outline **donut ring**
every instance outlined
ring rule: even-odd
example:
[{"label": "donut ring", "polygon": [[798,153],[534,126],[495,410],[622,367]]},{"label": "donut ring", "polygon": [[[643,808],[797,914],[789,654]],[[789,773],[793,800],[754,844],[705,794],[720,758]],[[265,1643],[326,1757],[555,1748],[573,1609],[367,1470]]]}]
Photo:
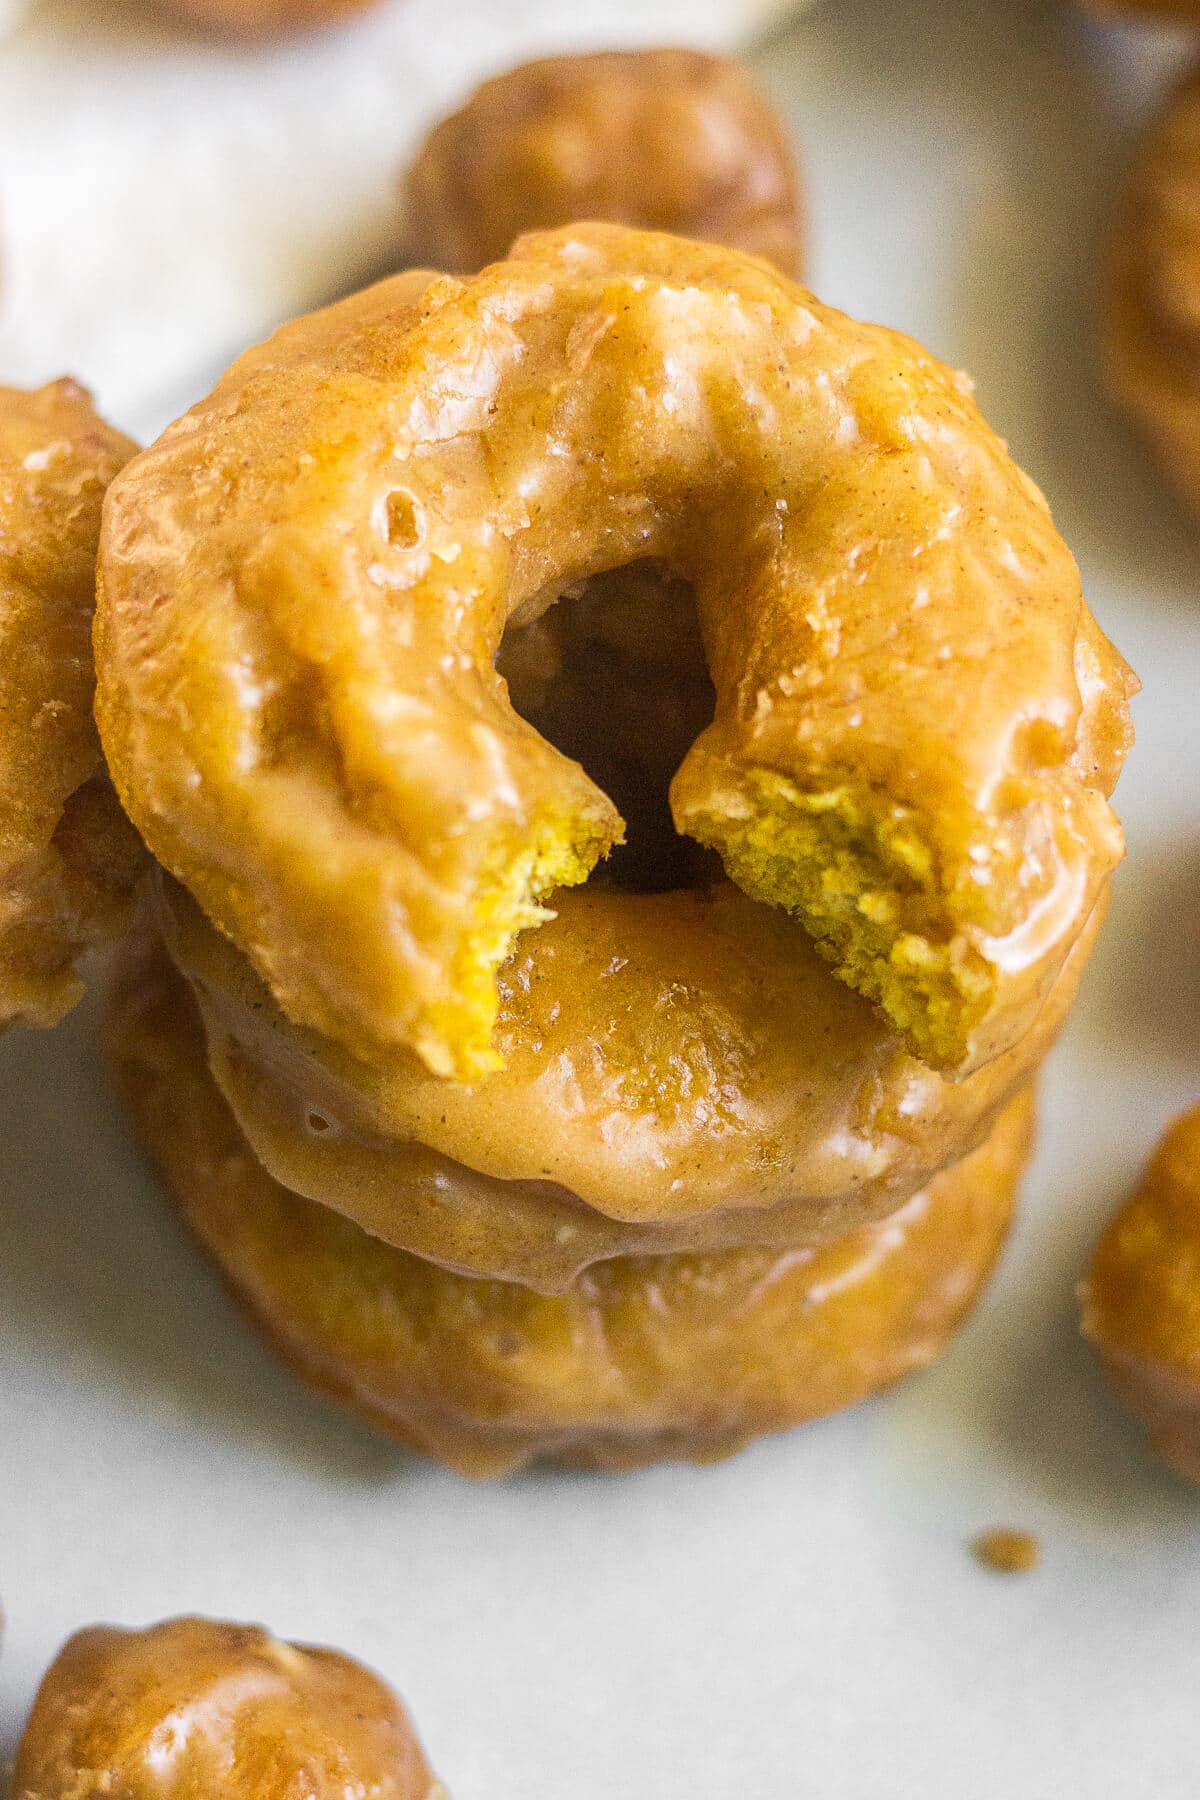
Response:
[{"label": "donut ring", "polygon": [[1174,1121],[1158,1147],[1141,1182],[1102,1236],[1081,1291],[1083,1332],[1095,1348],[1112,1383],[1144,1427],[1154,1450],[1184,1476],[1200,1483],[1200,1108],[1198,1104]]},{"label": "donut ring", "polygon": [[303,1380],[351,1407],[384,1433],[471,1476],[500,1475],[541,1456],[614,1471],[669,1458],[709,1460],[730,1454],[754,1437],[850,1404],[932,1358],[976,1299],[1002,1241],[1029,1144],[1032,1110],[1029,1092],[1008,1107],[986,1144],[907,1203],[893,1219],[814,1251],[742,1250],[709,1257],[631,1257],[597,1265],[565,1295],[549,1299],[512,1284],[469,1279],[392,1249],[332,1212],[281,1189],[251,1155],[206,1068],[202,1034],[185,985],[161,952],[143,950],[117,992],[110,1041],[118,1085],[189,1226],[253,1321]]},{"label": "donut ring", "polygon": [[98,418],[85,390],[67,379],[33,392],[0,387],[0,1029],[15,1021],[42,1026],[55,1025],[83,989],[74,965],[86,948],[113,940],[124,928],[143,853],[107,779],[92,714],[94,675],[90,640],[101,505],[105,487],[137,447]]},{"label": "donut ring", "polygon": [[721,243],[764,256],[791,277],[800,275],[803,229],[800,186],[788,135],[769,101],[737,60],[689,49],[664,48],[554,57],[525,64],[483,84],[462,109],[439,123],[420,149],[407,177],[405,199],[413,263],[465,274],[503,257],[519,234],[592,218]]},{"label": "donut ring", "polygon": [[1177,88],[1139,148],[1123,186],[1109,231],[1101,288],[1101,349],[1107,384],[1115,404],[1140,435],[1161,473],[1194,513],[1200,513],[1200,230],[1195,199],[1200,190],[1200,68],[1195,68]]},{"label": "donut ring", "polygon": [[106,509],[97,620],[98,720],[119,793],[152,849],[253,961],[288,1015],[371,1059],[408,1044],[435,1073],[468,1078],[495,1067],[496,971],[553,888],[579,883],[623,831],[610,799],[516,715],[492,663],[507,620],[531,618],[576,581],[650,555],[693,584],[717,700],[715,720],[691,748],[671,788],[676,828],[715,848],[744,892],[797,913],[843,979],[881,1004],[924,1061],[962,1073],[998,1054],[1027,1030],[1122,850],[1107,799],[1128,742],[1128,672],[1085,609],[1076,570],[1040,497],[978,415],[960,380],[897,334],[845,320],[755,260],[671,238],[594,225],[522,239],[511,258],[465,284],[407,274],[293,325],[237,362],[215,391],[117,479]]},{"label": "donut ring", "polygon": [[582,889],[561,896],[557,918],[524,940],[502,973],[498,1041],[505,1068],[473,1085],[444,1084],[411,1055],[378,1069],[287,1023],[247,963],[172,883],[159,891],[156,917],[201,1003],[211,1070],[253,1153],[283,1187],[334,1208],[389,1244],[465,1273],[519,1282],[543,1292],[563,1292],[590,1263],[621,1254],[814,1245],[885,1217],[942,1168],[981,1144],[1011,1097],[1031,1080],[1066,1013],[1099,926],[1102,907],[1075,948],[1035,1026],[1013,1049],[961,1083],[950,1083],[909,1056],[866,1003],[835,981],[794,922],[721,882],[709,889],[645,895]]},{"label": "donut ring", "polygon": [[34,1704],[13,1768],[12,1800],[163,1800],[163,1796],[221,1795],[223,1800],[278,1800],[285,1794],[312,1800],[345,1800],[353,1794],[380,1800],[447,1800],[426,1764],[407,1713],[391,1690],[364,1666],[333,1650],[280,1642],[260,1627],[184,1616],[137,1631],[98,1625],[72,1635],[47,1672]]}]

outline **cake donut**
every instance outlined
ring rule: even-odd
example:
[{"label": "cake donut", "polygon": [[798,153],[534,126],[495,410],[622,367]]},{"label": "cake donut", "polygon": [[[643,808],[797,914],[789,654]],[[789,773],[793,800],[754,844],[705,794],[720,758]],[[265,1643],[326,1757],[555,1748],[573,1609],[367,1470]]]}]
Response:
[{"label": "cake donut", "polygon": [[791,277],[802,266],[803,224],[800,184],[786,130],[764,94],[737,60],[690,49],[664,48],[551,57],[525,64],[483,84],[461,110],[442,120],[423,144],[407,176],[404,192],[412,261],[453,273],[468,273],[504,256],[519,234],[593,218],[726,244],[764,256]]},{"label": "cake donut", "polygon": [[1200,1482],[1200,1108],[1198,1104],[1175,1120],[1155,1152],[1140,1184],[1101,1237],[1081,1291],[1083,1329],[1117,1391],[1145,1428],[1153,1449],[1187,1478]]},{"label": "cake donut", "polygon": [[156,918],[201,1004],[211,1070],[253,1153],[283,1186],[334,1208],[386,1242],[454,1269],[561,1293],[588,1264],[619,1254],[817,1244],[886,1217],[942,1169],[980,1145],[1014,1095],[1032,1079],[1067,1011],[1102,918],[1098,907],[1034,1026],[1014,1048],[956,1084],[912,1058],[867,1003],[836,981],[795,922],[719,881],[708,887],[638,894],[585,887],[558,897],[556,918],[522,940],[501,975],[502,1003],[496,1034],[505,1067],[470,1084],[442,1082],[411,1054],[381,1067],[358,1062],[330,1040],[290,1025],[248,963],[173,882],[158,891]]},{"label": "cake donut", "polygon": [[86,391],[64,379],[34,392],[0,387],[0,1028],[17,1021],[40,1026],[54,1025],[80,995],[77,960],[88,947],[109,942],[123,930],[144,854],[107,778],[92,712],[94,681],[91,642],[96,557],[104,490],[137,446],[99,419]]},{"label": "cake donut", "polygon": [[714,851],[747,897],[795,915],[842,980],[880,1006],[914,1055],[961,1077],[1009,1049],[1033,1023],[1123,849],[1108,797],[1129,741],[1130,674],[1083,604],[1078,573],[1042,498],[977,412],[965,383],[904,337],[836,314],[754,257],[656,234],[596,224],[522,238],[509,259],[464,282],[411,271],[290,326],[237,361],[212,394],[130,464],[110,490],[101,549],[96,637],[100,733],[121,799],[155,854],[253,963],[287,1016],[374,1063],[411,1049],[434,1075],[469,1080],[497,1068],[498,970],[556,890],[580,883],[625,832],[611,798],[515,712],[494,660],[504,637],[596,574],[651,557],[693,590],[716,709],[670,783],[674,828]]},{"label": "cake donut", "polygon": [[131,952],[113,1002],[110,1047],[115,1076],[144,1143],[163,1174],[184,1218],[248,1316],[298,1375],[397,1440],[472,1476],[500,1476],[539,1456],[615,1471],[673,1457],[705,1461],[731,1454],[750,1439],[852,1403],[933,1358],[977,1298],[1002,1242],[1030,1141],[1031,1101],[1028,1092],[1009,1105],[984,1145],[915,1195],[886,1223],[850,1232],[820,1249],[734,1250],[715,1255],[627,1256],[589,1268],[567,1292],[551,1298],[514,1284],[462,1277],[387,1246],[330,1210],[288,1192],[270,1177],[246,1145],[207,1068],[202,1032],[186,985],[160,947],[148,939]]},{"label": "cake donut", "polygon": [[1193,69],[1172,95],[1135,154],[1110,224],[1101,280],[1101,351],[1108,388],[1119,410],[1139,434],[1163,476],[1194,513],[1200,513],[1200,221],[1195,204],[1200,187],[1200,69]]},{"label": "cake donut", "polygon": [[364,1666],[333,1650],[280,1642],[260,1627],[184,1616],[135,1631],[100,1625],[78,1632],[65,1644],[42,1682],[18,1750],[12,1780],[12,1800],[183,1800],[219,1794],[226,1800],[340,1800],[369,1795],[375,1800],[447,1800],[430,1773],[406,1711],[391,1690]]}]

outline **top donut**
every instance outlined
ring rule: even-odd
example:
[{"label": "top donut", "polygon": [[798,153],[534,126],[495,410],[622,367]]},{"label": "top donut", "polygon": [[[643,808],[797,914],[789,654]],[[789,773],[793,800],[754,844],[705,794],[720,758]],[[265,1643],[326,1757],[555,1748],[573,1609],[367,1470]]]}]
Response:
[{"label": "top donut", "polygon": [[787,134],[769,102],[736,60],[687,49],[668,48],[565,56],[534,61],[482,84],[463,109],[442,121],[426,140],[408,175],[405,193],[412,260],[462,274],[502,258],[519,234],[589,219],[606,220],[728,244],[766,257],[792,277],[801,273],[803,228],[800,184]]},{"label": "top donut", "polygon": [[154,851],[252,960],[288,1014],[372,1059],[409,1045],[435,1073],[469,1078],[495,1065],[496,968],[557,886],[580,882],[623,832],[609,797],[515,713],[493,663],[508,620],[527,621],[588,576],[653,557],[694,588],[716,705],[671,785],[675,828],[716,849],[746,894],[797,914],[842,978],[878,1003],[924,1061],[961,1072],[995,1057],[1029,1026],[1122,850],[1108,796],[1128,744],[1129,671],[1094,623],[1044,500],[976,411],[966,383],[901,335],[848,320],[751,256],[666,236],[595,223],[532,236],[469,282],[408,273],[292,325],[237,361],[214,391],[118,477],[106,503],[97,609],[98,722],[120,795]]}]

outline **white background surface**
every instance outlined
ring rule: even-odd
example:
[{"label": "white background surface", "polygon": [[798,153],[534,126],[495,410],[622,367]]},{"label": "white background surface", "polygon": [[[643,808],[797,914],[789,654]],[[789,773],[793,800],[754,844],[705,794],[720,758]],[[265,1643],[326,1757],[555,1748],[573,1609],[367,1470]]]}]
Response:
[{"label": "white background surface", "polygon": [[785,0],[388,0],[344,30],[246,47],[204,36],[157,12],[154,0],[27,0],[23,26],[0,46],[0,366],[5,381],[34,383],[55,377],[66,362],[84,369],[105,411],[137,433],[190,372],[216,370],[279,320],[395,267],[399,221],[396,175],[431,122],[460,101],[480,77],[537,52],[691,37],[718,45],[749,33],[778,11]]},{"label": "white background surface", "polygon": [[[1131,851],[1084,997],[1046,1081],[1043,1137],[1019,1230],[990,1297],[944,1361],[891,1396],[705,1471],[666,1469],[616,1481],[548,1472],[481,1489],[397,1454],[293,1385],[241,1327],[178,1233],[129,1143],[98,1068],[93,1008],[53,1037],[9,1036],[0,1050],[0,1588],[9,1621],[0,1668],[0,1740],[13,1742],[40,1672],[69,1630],[99,1617],[139,1623],[185,1609],[264,1619],[286,1634],[333,1642],[369,1659],[400,1686],[455,1800],[1012,1800],[1192,1797],[1200,1764],[1200,1497],[1147,1462],[1077,1341],[1072,1291],[1092,1241],[1169,1114],[1200,1090],[1200,536],[1167,499],[1098,397],[1089,335],[1094,242],[1137,116],[1175,54],[1160,39],[1087,25],[1052,0],[830,0],[755,58],[793,123],[812,177],[815,286],[830,300],[910,329],[977,376],[983,405],[1047,489],[1101,619],[1144,675],[1138,745],[1119,793]],[[1031,1527],[1043,1539],[1044,1566],[1021,1580],[988,1575],[965,1550],[972,1532],[1000,1521]]]}]

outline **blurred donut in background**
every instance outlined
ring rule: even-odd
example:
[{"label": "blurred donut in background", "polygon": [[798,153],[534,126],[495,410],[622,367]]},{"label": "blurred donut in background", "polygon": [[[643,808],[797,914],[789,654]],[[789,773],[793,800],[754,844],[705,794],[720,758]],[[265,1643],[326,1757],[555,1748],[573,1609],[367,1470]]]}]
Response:
[{"label": "blurred donut in background", "polygon": [[346,21],[377,6],[379,0],[156,0],[162,9],[205,28],[245,38],[261,38],[312,30]]},{"label": "blurred donut in background", "polygon": [[1122,187],[1111,224],[1101,279],[1101,353],[1107,384],[1114,403],[1140,436],[1165,479],[1193,512],[1200,515],[1200,68],[1193,68],[1171,95],[1139,147]]},{"label": "blurred donut in background", "polygon": [[17,1753],[12,1788],[14,1800],[169,1800],[220,1794],[224,1800],[343,1800],[367,1795],[377,1800],[445,1800],[444,1791],[429,1771],[406,1710],[393,1692],[365,1666],[334,1650],[279,1641],[261,1627],[186,1616],[135,1631],[100,1625],[77,1632],[63,1647],[42,1682]]},{"label": "blurred donut in background", "polygon": [[127,924],[133,888],[145,864],[145,853],[108,780],[92,712],[95,681],[91,636],[102,503],[111,480],[137,447],[99,417],[86,390],[70,379],[35,390],[0,387],[0,1031],[15,1021],[46,1027],[56,1024],[83,992],[75,964],[86,949],[115,941]]},{"label": "blurred donut in background", "polygon": [[803,260],[803,213],[800,181],[788,134],[768,99],[736,59],[685,49],[666,48],[554,57],[525,64],[483,84],[461,110],[436,126],[415,159],[405,186],[411,261],[455,273],[468,272],[503,257],[518,234],[584,220],[600,220],[693,237],[764,255],[789,276],[799,275]]},{"label": "blurred donut in background", "polygon": [[1200,1102],[1173,1121],[1155,1151],[1138,1186],[1113,1219],[1099,1242],[1081,1292],[1083,1329],[1112,1384],[1145,1430],[1151,1448],[1186,1478],[1200,1483]]},{"label": "blurred donut in background", "polygon": [[1087,10],[1102,16],[1116,15],[1143,16],[1170,21],[1200,21],[1200,0],[1084,0]]}]

